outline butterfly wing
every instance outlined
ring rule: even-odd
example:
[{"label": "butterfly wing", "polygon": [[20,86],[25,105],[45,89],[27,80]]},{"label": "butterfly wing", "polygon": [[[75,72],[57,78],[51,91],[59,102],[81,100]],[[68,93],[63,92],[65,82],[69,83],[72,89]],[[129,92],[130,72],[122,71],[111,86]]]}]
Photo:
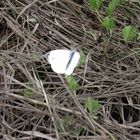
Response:
[{"label": "butterfly wing", "polygon": [[69,75],[73,73],[74,69],[77,65],[79,61],[80,57],[80,54],[77,52],[72,51],[68,50],[55,50],[51,51],[43,56],[46,58],[47,58],[48,62],[51,64],[51,68],[52,68],[54,72],[61,74],[64,74]]},{"label": "butterfly wing", "polygon": [[80,57],[80,54],[78,52],[74,52],[74,53],[73,57],[72,57],[70,62],[68,66],[65,71],[65,74],[68,75],[72,74],[74,70],[74,69],[77,65],[79,61]]},{"label": "butterfly wing", "polygon": [[64,74],[65,73],[67,64],[70,58],[71,51],[69,50],[52,50],[54,51],[50,51],[48,57],[48,61],[51,65],[52,68],[54,72],[61,74]]}]

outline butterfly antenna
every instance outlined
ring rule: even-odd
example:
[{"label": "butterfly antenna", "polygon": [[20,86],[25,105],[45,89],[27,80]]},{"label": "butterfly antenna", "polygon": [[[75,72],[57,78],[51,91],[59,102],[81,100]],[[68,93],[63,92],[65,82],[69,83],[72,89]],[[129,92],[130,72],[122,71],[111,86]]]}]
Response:
[{"label": "butterfly antenna", "polygon": [[50,54],[50,52],[47,53],[43,55],[42,54],[42,58],[44,58],[48,59],[48,57]]}]

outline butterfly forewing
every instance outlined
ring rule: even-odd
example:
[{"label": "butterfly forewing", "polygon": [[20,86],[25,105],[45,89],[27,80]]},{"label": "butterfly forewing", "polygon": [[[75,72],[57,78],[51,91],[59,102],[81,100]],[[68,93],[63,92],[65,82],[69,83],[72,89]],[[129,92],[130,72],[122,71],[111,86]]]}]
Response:
[{"label": "butterfly forewing", "polygon": [[74,69],[78,64],[80,58],[80,54],[78,52],[74,52],[74,54],[72,56],[71,61],[70,61],[68,66],[67,67],[66,71],[65,72],[66,75],[69,75],[73,73]]}]

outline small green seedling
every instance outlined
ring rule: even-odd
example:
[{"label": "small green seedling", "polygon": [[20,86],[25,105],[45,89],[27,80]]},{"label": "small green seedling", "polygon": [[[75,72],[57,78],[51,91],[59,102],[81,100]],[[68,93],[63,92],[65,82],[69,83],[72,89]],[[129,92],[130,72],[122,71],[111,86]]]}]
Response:
[{"label": "small green seedling", "polygon": [[106,30],[111,31],[115,28],[115,20],[113,18],[109,17],[105,17],[102,22],[102,25]]},{"label": "small green seedling", "polygon": [[99,11],[100,8],[102,3],[102,0],[89,0],[89,5],[91,8],[91,9]]},{"label": "small green seedling", "polygon": [[97,101],[89,97],[89,99],[88,97],[85,101],[85,109],[91,113],[96,111],[101,108],[101,104]]},{"label": "small green seedling", "polygon": [[[75,91],[79,88],[79,86],[77,82],[73,76],[71,75],[65,77],[67,84],[70,89],[70,90]],[[80,58],[78,66],[84,65],[86,62],[86,56],[82,53],[80,53]]]},{"label": "small green seedling", "polygon": [[125,42],[128,42],[134,40],[137,36],[138,33],[136,28],[130,25],[129,26],[125,26],[122,30],[122,36]]},{"label": "small green seedling", "polygon": [[76,91],[79,87],[78,83],[77,82],[73,76],[71,75],[67,76],[66,77],[66,81],[68,86],[71,91]]},{"label": "small green seedling", "polygon": [[85,64],[86,62],[86,55],[82,53],[80,53],[80,58],[78,67],[79,66],[81,66]]},{"label": "small green seedling", "polygon": [[110,17],[115,10],[118,5],[120,1],[121,0],[111,0],[107,8],[106,12],[109,17]]}]

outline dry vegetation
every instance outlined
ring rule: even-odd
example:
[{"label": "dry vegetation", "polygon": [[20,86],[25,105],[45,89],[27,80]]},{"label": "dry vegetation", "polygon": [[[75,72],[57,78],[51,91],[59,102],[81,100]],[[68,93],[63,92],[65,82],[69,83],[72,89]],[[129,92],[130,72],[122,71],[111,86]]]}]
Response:
[{"label": "dry vegetation", "polygon": [[[120,5],[114,13],[114,17],[116,18],[117,26],[114,31],[111,40],[108,40],[109,35],[101,26],[96,14],[88,8],[88,0],[58,0],[54,1],[40,0],[1,0],[0,3],[0,139],[3,140],[57,140],[112,140],[140,140],[140,42],[135,41],[125,44],[120,35],[120,29],[125,25],[131,24],[140,29],[140,4],[137,2],[132,2]],[[76,69],[74,73],[80,87],[76,92],[76,96],[69,90],[62,76],[58,75],[52,71],[49,64],[41,56],[48,51],[61,48],[76,49],[83,52],[88,57],[85,66]],[[83,103],[87,97],[91,97],[97,100],[102,104],[102,108],[95,112],[91,113],[85,111]],[[104,12],[107,2],[105,2],[101,10],[101,15],[104,16]]]}]

